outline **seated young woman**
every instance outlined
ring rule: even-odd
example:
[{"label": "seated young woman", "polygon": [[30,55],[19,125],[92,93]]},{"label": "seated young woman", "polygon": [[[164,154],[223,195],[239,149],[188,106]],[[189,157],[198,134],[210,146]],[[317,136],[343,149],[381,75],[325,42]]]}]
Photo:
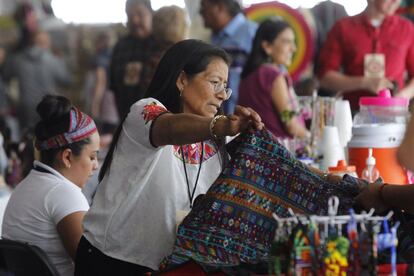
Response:
[{"label": "seated young woman", "polygon": [[81,189],[98,166],[97,156],[99,148],[99,136],[94,121],[87,115],[72,105],[68,99],[58,96],[46,95],[37,106],[37,111],[41,118],[35,129],[35,148],[40,151],[40,161],[34,161],[33,168],[28,175],[17,185],[10,198],[5,211],[2,228],[2,238],[27,242],[43,249],[60,274],[65,276],[74,275],[74,260],[79,241],[82,234],[82,222],[84,214],[89,208],[88,202],[82,193]]},{"label": "seated young woman", "polygon": [[293,55],[296,51],[295,36],[293,29],[289,24],[281,19],[267,19],[260,24],[252,43],[252,50],[243,69],[239,90],[239,97],[238,101],[240,105],[250,107],[258,112],[267,128],[270,131],[276,136],[283,139],[288,138],[309,138],[310,134],[305,125],[304,120],[299,112],[299,105],[296,94],[293,88],[292,81],[286,68],[291,64]]}]

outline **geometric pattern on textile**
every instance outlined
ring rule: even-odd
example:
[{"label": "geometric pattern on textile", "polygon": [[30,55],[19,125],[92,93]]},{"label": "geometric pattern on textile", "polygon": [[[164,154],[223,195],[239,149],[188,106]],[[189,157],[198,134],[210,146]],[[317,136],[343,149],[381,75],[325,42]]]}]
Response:
[{"label": "geometric pattern on textile", "polygon": [[338,213],[345,213],[353,206],[354,198],[358,193],[358,185],[362,184],[358,179],[346,176],[338,183],[328,182],[322,177],[310,170],[279,143],[273,135],[266,130],[253,132],[246,132],[241,134],[228,145],[228,149],[231,159],[222,173],[202,198],[195,205],[189,214],[179,226],[173,252],[167,259],[166,263],[171,265],[183,263],[191,259],[201,264],[209,266],[235,266],[241,263],[255,263],[265,260],[274,237],[277,222],[272,217],[272,212],[281,217],[289,217],[288,208],[299,214],[309,214],[326,215],[329,196],[339,196],[340,202]]}]

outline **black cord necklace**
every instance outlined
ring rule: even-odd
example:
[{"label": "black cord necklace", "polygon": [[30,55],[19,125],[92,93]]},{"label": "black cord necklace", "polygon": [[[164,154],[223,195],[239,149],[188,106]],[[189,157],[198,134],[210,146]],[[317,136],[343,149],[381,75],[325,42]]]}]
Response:
[{"label": "black cord necklace", "polygon": [[186,178],[187,190],[190,203],[190,209],[192,208],[193,204],[193,200],[194,196],[197,186],[201,169],[202,164],[203,160],[204,150],[204,144],[205,143],[201,142],[201,152],[199,168],[197,174],[195,183],[192,192],[190,190],[190,186],[187,172],[185,160],[184,156],[184,152],[182,146],[180,146],[180,148],[182,159],[185,175]]}]

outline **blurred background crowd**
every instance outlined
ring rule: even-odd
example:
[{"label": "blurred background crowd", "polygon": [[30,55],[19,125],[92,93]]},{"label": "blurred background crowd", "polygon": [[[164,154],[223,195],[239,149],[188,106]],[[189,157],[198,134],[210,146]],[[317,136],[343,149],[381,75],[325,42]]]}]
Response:
[{"label": "blurred background crowd", "polygon": [[[198,38],[223,47],[233,56],[234,61],[230,70],[230,88],[240,81],[231,79],[236,75],[240,79],[241,67],[236,62],[243,59],[239,51],[250,51],[251,45],[235,49],[220,40],[219,34],[226,22],[224,15],[215,17],[209,13],[208,1],[201,0],[167,1],[153,0],[148,7],[133,7],[134,1],[130,1],[132,7],[125,6],[125,1],[94,1],[90,0],[76,1],[52,0],[0,0],[0,144],[3,149],[0,153],[0,173],[11,187],[18,183],[31,168],[33,159],[32,130],[38,118],[34,107],[46,93],[62,94],[92,116],[98,122],[103,148],[110,143],[112,133],[131,103],[142,98],[157,64],[165,50],[174,43],[185,38]],[[318,56],[329,31],[336,21],[342,18],[360,13],[367,7],[367,1],[304,1],[303,6],[296,1],[236,1],[246,23],[246,33],[251,31],[249,45],[252,41],[258,23],[269,17],[278,16],[285,20],[294,30],[295,48],[291,64],[284,68],[292,78],[292,86],[298,96],[308,96],[316,93],[320,96],[335,96],[332,91],[320,87],[316,74]],[[414,18],[414,0],[401,1],[397,14],[409,18]],[[230,112],[236,102],[230,101],[225,108]],[[139,42],[127,41],[130,36],[140,38]],[[121,67],[128,71],[117,74]],[[229,18],[239,14],[238,8]],[[237,96],[237,87],[232,90]]]}]

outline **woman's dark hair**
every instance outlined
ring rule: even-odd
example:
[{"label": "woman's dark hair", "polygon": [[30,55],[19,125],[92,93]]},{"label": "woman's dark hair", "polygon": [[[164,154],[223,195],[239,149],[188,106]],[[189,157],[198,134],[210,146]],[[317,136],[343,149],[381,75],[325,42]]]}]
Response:
[{"label": "woman's dark hair", "polygon": [[[73,106],[69,99],[62,96],[50,95],[45,95],[35,109],[42,119],[37,124],[35,128],[35,138],[39,141],[43,141],[62,133],[66,132],[69,128],[70,120],[70,111]],[[81,153],[83,146],[90,143],[90,139],[86,137],[86,139],[55,149],[44,150],[40,151],[40,161],[52,167],[55,165],[56,155],[61,151],[67,148],[71,149],[72,153],[77,157]]]},{"label": "woman's dark hair", "polygon": [[254,38],[251,52],[244,66],[242,73],[241,78],[244,78],[254,71],[261,65],[268,62],[268,56],[261,45],[264,41],[272,43],[277,36],[286,29],[291,28],[291,26],[285,21],[281,19],[277,18],[272,18],[264,21],[259,25],[258,29]]},{"label": "woman's dark hair", "polygon": [[242,11],[241,8],[240,3],[236,0],[207,0],[211,3],[216,4],[223,4],[227,9],[230,15],[233,17],[235,16]]},{"label": "woman's dark hair", "polygon": [[170,112],[177,113],[181,112],[181,103],[180,92],[176,86],[176,82],[181,72],[185,72],[187,77],[191,78],[197,74],[205,71],[210,62],[216,58],[221,58],[226,64],[230,64],[230,59],[227,53],[220,48],[195,39],[188,39],[177,43],[168,50],[161,59],[145,95],[145,97],[151,97],[160,101]]},{"label": "woman's dark hair", "polygon": [[30,3],[24,2],[19,3],[16,8],[13,16],[15,21],[17,24],[18,30],[20,33],[20,38],[17,43],[18,44],[14,47],[14,51],[17,52],[22,50],[30,46],[33,42],[33,30],[30,29],[30,26],[27,25],[26,20],[27,16],[34,11],[33,7]]},{"label": "woman's dark hair", "polygon": [[[196,39],[189,39],[178,42],[168,49],[160,61],[147,91],[144,97],[151,97],[159,100],[171,113],[180,113],[182,108],[181,103],[180,92],[177,87],[176,82],[181,72],[185,72],[187,77],[192,78],[197,74],[205,71],[207,67],[213,59],[219,58],[223,60],[226,64],[230,64],[230,57],[224,50],[220,48]],[[99,181],[102,180],[112,161],[113,154],[122,129],[122,125],[126,117],[125,116],[118,127],[114,135],[110,148],[101,168],[99,175]]]},{"label": "woman's dark hair", "polygon": [[125,6],[126,11],[128,11],[128,9],[134,5],[136,5],[140,4],[145,6],[149,11],[153,12],[152,6],[151,5],[151,1],[149,0],[127,0]]}]

